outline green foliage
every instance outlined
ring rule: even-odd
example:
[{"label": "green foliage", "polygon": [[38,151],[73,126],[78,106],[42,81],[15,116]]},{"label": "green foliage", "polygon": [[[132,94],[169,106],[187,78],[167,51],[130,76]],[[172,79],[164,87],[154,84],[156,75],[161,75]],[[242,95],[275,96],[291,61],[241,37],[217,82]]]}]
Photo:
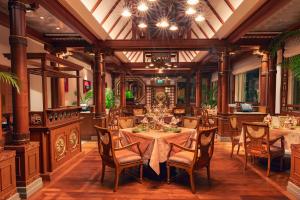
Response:
[{"label": "green foliage", "polygon": [[[273,40],[270,44],[269,49],[271,56],[274,57],[276,56],[277,51],[283,47],[285,42],[290,38],[293,37],[299,37],[300,35],[300,29],[297,29],[297,30],[285,32],[281,34],[275,38]],[[284,66],[282,67],[287,67],[291,69],[294,73],[296,78],[300,80],[300,55],[296,55],[288,58],[285,58],[282,64]]]},{"label": "green foliage", "polygon": [[217,97],[216,99],[217,93],[217,85],[213,85],[208,91],[207,87],[202,87],[203,94],[207,96],[207,98],[204,102],[203,104],[206,106],[210,106],[211,108],[215,108],[213,107],[217,106]]},{"label": "green foliage", "polygon": [[8,72],[0,72],[0,80],[3,81],[3,82],[8,84],[15,88],[16,88],[17,92],[19,93],[20,90],[18,78],[15,75]]},{"label": "green foliage", "polygon": [[106,104],[106,108],[108,109],[112,109],[110,108],[114,107],[115,103],[114,94],[112,89],[108,88],[107,87],[105,92]]},{"label": "green foliage", "polygon": [[128,90],[127,90],[125,94],[126,95],[126,99],[130,99],[134,98],[132,91]]},{"label": "green foliage", "polygon": [[[88,103],[93,97],[93,90],[90,90],[86,92],[85,96],[81,97],[80,99],[80,103],[83,104],[88,104]],[[77,96],[77,91],[76,94]]]}]

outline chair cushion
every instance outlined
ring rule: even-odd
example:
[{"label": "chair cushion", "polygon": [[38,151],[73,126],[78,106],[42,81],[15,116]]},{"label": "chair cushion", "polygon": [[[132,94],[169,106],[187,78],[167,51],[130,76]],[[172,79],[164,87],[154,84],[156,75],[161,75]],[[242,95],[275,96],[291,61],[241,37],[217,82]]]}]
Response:
[{"label": "chair cushion", "polygon": [[137,154],[136,153],[126,149],[123,150],[115,151],[115,155],[117,160],[120,164],[130,163],[132,162],[136,162],[141,160],[141,156]]},{"label": "chair cushion", "polygon": [[191,165],[193,161],[194,156],[194,152],[184,151],[180,151],[180,152],[173,154],[175,155],[170,156],[169,161],[180,163]]}]

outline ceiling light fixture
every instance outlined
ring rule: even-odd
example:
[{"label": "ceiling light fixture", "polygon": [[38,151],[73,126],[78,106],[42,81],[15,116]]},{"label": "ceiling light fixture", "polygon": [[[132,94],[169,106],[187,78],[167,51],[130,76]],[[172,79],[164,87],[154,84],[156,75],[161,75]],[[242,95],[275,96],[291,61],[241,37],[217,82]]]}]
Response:
[{"label": "ceiling light fixture", "polygon": [[39,19],[44,20],[44,17],[42,16],[39,17],[41,18]]},{"label": "ceiling light fixture", "polygon": [[176,24],[172,24],[169,29],[169,30],[174,31],[178,30],[178,26]]},{"label": "ceiling light fixture", "polygon": [[195,21],[198,22],[202,22],[206,19],[205,18],[202,14],[198,14],[195,18]]},{"label": "ceiling light fixture", "polygon": [[129,8],[125,7],[122,12],[122,16],[125,17],[130,17],[132,14]]},{"label": "ceiling light fixture", "polygon": [[187,16],[188,15],[192,15],[196,14],[196,10],[192,7],[188,7],[186,11]]},{"label": "ceiling light fixture", "polygon": [[143,22],[140,22],[138,25],[138,27],[142,29],[147,28],[147,24]]},{"label": "ceiling light fixture", "polygon": [[199,0],[187,0],[187,4],[191,5],[195,5],[199,3]]},{"label": "ceiling light fixture", "polygon": [[56,30],[60,30],[60,27],[56,27]]},{"label": "ceiling light fixture", "polygon": [[137,9],[141,12],[145,12],[149,9],[148,5],[144,2],[140,2],[138,5]]},{"label": "ceiling light fixture", "polygon": [[155,25],[160,28],[165,28],[169,27],[169,23],[167,19],[165,18],[163,18]]}]

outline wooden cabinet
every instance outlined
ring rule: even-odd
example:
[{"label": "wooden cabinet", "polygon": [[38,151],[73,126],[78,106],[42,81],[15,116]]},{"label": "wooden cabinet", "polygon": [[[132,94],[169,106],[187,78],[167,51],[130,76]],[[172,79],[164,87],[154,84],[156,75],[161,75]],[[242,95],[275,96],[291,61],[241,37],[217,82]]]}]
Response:
[{"label": "wooden cabinet", "polygon": [[4,152],[0,152],[0,200],[8,199],[10,197],[16,193],[16,180],[15,161],[15,151],[2,151]]},{"label": "wooden cabinet", "polygon": [[290,181],[294,183],[296,185],[300,187],[300,144],[293,144],[291,147],[291,164],[290,177]]}]

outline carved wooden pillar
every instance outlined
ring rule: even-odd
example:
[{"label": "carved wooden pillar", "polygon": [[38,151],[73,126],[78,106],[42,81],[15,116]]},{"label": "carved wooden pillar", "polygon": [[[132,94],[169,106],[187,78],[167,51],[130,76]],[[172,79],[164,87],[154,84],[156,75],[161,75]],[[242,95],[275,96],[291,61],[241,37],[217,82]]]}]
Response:
[{"label": "carved wooden pillar", "polygon": [[267,88],[268,78],[269,60],[269,54],[266,52],[264,52],[262,56],[261,66],[260,79],[260,93],[259,91],[260,99],[260,106],[266,106],[267,102]]},{"label": "carved wooden pillar", "polygon": [[222,86],[222,82],[221,78],[222,80],[221,64],[221,59],[219,56],[218,69],[218,78],[217,85],[218,83],[217,88],[218,88],[217,91],[218,89],[217,93],[218,91],[217,102],[217,113],[222,113],[222,89],[221,84]]},{"label": "carved wooden pillar", "polygon": [[221,84],[221,100],[222,104],[221,109],[223,114],[227,114],[228,112],[229,94],[229,55],[227,51],[225,51],[221,53],[220,58],[220,63],[219,61],[220,69],[220,73],[219,71],[220,76],[219,77],[221,78],[219,83]]},{"label": "carved wooden pillar", "polygon": [[276,114],[275,113],[275,109],[276,91],[276,84],[277,62],[277,56],[275,56],[271,61],[269,68],[269,72],[268,73],[269,77],[268,88],[268,96],[267,101],[268,99],[268,105],[269,113],[272,115]]},{"label": "carved wooden pillar", "polygon": [[120,76],[120,105],[122,108],[126,107],[126,74],[124,73],[123,72]]},{"label": "carved wooden pillar", "polygon": [[22,198],[28,198],[34,191],[28,194],[28,190],[31,186],[38,190],[42,185],[42,181],[39,175],[39,142],[30,142],[29,125],[29,109],[27,63],[27,55],[26,21],[25,17],[26,11],[26,6],[23,1],[13,0],[9,0],[8,5],[10,21],[10,34],[9,41],[11,49],[11,71],[18,77],[20,85],[20,89],[19,93],[13,88],[13,115],[14,121],[13,128],[12,143],[5,146],[5,149],[10,150],[16,150],[16,178],[17,186],[23,188],[19,191]]},{"label": "carved wooden pillar", "polygon": [[104,54],[99,51],[96,51],[95,54],[95,58],[94,77],[95,87],[94,91],[95,97],[95,117],[101,117],[105,116],[106,112],[105,111],[105,72],[106,74],[105,69]]},{"label": "carved wooden pillar", "polygon": [[196,99],[196,106],[197,108],[201,107],[202,101],[202,80],[201,73],[202,72],[198,71],[196,73],[196,79],[195,83],[196,89],[195,87]]},{"label": "carved wooden pillar", "polygon": [[14,124],[13,129],[13,142],[16,144],[23,144],[29,142],[29,114],[28,87],[27,64],[27,52],[26,25],[26,21],[25,17],[26,9],[25,5],[21,2],[14,0],[10,0],[8,3],[9,8],[10,22],[10,32],[9,41],[11,49],[11,68],[12,72],[19,78],[19,82],[21,86],[21,89],[19,93],[13,88],[13,118]]}]

